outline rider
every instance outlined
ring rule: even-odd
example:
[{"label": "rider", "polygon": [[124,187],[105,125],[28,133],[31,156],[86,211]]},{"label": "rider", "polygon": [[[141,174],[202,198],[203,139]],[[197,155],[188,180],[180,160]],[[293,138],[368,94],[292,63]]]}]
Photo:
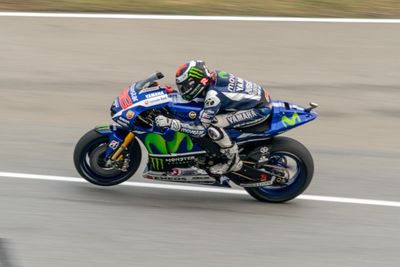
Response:
[{"label": "rider", "polygon": [[208,169],[213,174],[221,175],[233,171],[239,171],[242,167],[242,162],[239,157],[239,153],[237,144],[231,140],[224,128],[246,128],[266,121],[269,116],[271,109],[270,98],[268,92],[259,85],[255,83],[242,79],[230,73],[217,70],[210,72],[204,61],[199,60],[193,61],[180,66],[176,73],[176,83],[182,97],[186,101],[195,101],[200,102],[204,101],[204,107],[200,114],[200,124],[184,123],[176,119],[171,119],[161,115],[157,116],[155,120],[157,126],[162,128],[167,127],[175,131],[183,132],[195,137],[203,137],[207,134],[220,148],[221,153],[227,157],[227,162],[216,164]]}]

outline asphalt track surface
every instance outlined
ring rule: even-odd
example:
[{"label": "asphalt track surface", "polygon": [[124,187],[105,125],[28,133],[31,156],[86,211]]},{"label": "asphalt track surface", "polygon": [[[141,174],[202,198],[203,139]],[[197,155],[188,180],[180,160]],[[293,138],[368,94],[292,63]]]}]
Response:
[{"label": "asphalt track surface", "polygon": [[[108,108],[116,95],[128,84],[156,70],[162,70],[167,77],[164,82],[172,83],[175,67],[192,58],[202,58],[211,66],[233,72],[270,88],[272,97],[304,105],[311,101],[319,103],[320,116],[316,121],[285,134],[303,142],[313,154],[316,167],[314,180],[305,194],[400,201],[400,143],[399,139],[400,123],[400,48],[399,25],[255,22],[123,20],[38,18],[4,18],[0,19],[0,146],[0,171],[77,177],[72,162],[73,148],[80,136],[97,124],[110,121]],[[262,204],[245,195],[224,194],[118,186],[111,188],[101,188],[85,183],[30,180],[1,177],[0,182],[0,266],[173,266],[400,266],[399,208],[392,207],[324,202],[298,199],[282,205]],[[131,181],[145,181],[137,174]]]}]

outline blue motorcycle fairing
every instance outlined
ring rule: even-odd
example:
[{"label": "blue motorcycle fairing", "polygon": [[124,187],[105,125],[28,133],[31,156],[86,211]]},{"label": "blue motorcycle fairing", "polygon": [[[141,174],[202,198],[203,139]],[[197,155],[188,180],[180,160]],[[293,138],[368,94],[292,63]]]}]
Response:
[{"label": "blue motorcycle fairing", "polygon": [[[165,88],[161,87],[146,88],[141,90],[136,90],[134,84],[120,95],[113,103],[112,109],[114,113],[113,120],[123,126],[128,130],[136,132],[137,136],[145,145],[150,143],[161,142],[170,148],[174,147],[173,153],[185,153],[203,151],[196,143],[189,149],[187,138],[182,139],[182,133],[179,134],[169,129],[165,131],[156,127],[144,129],[132,124],[138,115],[149,109],[156,109],[166,107],[180,120],[187,123],[199,123],[199,117],[200,113],[203,108],[203,103],[178,101],[176,94],[172,93],[168,94]],[[232,140],[239,143],[244,142],[261,140],[270,138],[313,120],[317,117],[317,113],[310,111],[306,111],[303,107],[283,101],[273,100],[272,103],[271,118],[264,123],[269,123],[268,129],[264,132],[258,133],[246,132],[246,129],[226,129]],[[123,97],[129,97],[129,102],[133,103],[124,109],[122,108],[124,101]],[[111,139],[117,142],[121,142],[117,135]],[[177,141],[182,142],[182,145],[177,147],[173,146]],[[150,146],[145,146],[148,150]],[[149,135],[153,137],[146,137]]]},{"label": "blue motorcycle fairing", "polygon": [[[117,123],[123,126],[132,130],[136,128],[133,123],[137,116],[143,112],[149,109],[154,109],[161,108],[167,106],[171,101],[168,95],[166,90],[162,87],[148,88],[143,89],[138,92],[135,88],[135,84],[134,84],[123,91],[120,96],[115,99],[111,108],[112,114],[112,119]],[[143,128],[138,130],[144,130]],[[129,103],[129,105],[125,104]]]},{"label": "blue motorcycle fairing", "polygon": [[268,135],[276,135],[284,132],[314,120],[319,115],[313,111],[308,111],[303,107],[290,103],[283,101],[276,100],[272,102],[273,107],[271,127],[268,131]]},{"label": "blue motorcycle fairing", "polygon": [[269,128],[264,132],[258,133],[254,133],[246,132],[246,129],[244,128],[240,130],[232,129],[228,129],[228,133],[234,141],[239,142],[252,141],[256,141],[273,137],[287,131],[304,124],[309,122],[317,118],[318,114],[313,111],[306,111],[305,108],[300,106],[283,101],[277,100],[273,100],[272,103],[271,118],[264,123],[269,123]]}]

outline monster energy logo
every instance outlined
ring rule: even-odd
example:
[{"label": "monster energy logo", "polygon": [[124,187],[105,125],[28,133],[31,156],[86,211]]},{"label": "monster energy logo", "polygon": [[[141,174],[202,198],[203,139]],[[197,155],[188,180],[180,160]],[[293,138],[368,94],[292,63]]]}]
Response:
[{"label": "monster energy logo", "polygon": [[297,123],[295,122],[301,122],[301,118],[299,116],[297,112],[296,112],[294,113],[293,114],[291,118],[290,118],[286,116],[283,116],[281,120],[283,125],[285,128],[289,126],[293,126]]},{"label": "monster energy logo", "polygon": [[166,141],[163,136],[159,135],[160,134],[151,133],[147,134],[145,140],[144,139],[144,144],[146,148],[150,154],[154,154],[153,148],[155,148],[159,154],[167,154],[176,153],[179,149],[183,141],[186,140],[186,150],[190,152],[193,148],[193,143],[191,139],[187,134],[179,132],[175,132],[173,139],[170,141]]},{"label": "monster energy logo", "polygon": [[157,158],[151,157],[151,166],[153,170],[163,170],[164,168],[164,159],[160,158]]},{"label": "monster energy logo", "polygon": [[194,67],[193,67],[189,70],[188,75],[189,73],[189,77],[197,78],[199,79],[203,78],[204,75],[201,69]]}]

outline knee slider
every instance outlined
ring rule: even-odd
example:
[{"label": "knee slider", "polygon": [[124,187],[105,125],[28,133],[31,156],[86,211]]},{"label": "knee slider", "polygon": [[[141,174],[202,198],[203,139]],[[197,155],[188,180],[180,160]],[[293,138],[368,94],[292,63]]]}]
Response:
[{"label": "knee slider", "polygon": [[223,132],[218,128],[216,127],[210,126],[207,130],[207,132],[209,136],[213,141],[217,141],[221,140],[224,136]]}]

